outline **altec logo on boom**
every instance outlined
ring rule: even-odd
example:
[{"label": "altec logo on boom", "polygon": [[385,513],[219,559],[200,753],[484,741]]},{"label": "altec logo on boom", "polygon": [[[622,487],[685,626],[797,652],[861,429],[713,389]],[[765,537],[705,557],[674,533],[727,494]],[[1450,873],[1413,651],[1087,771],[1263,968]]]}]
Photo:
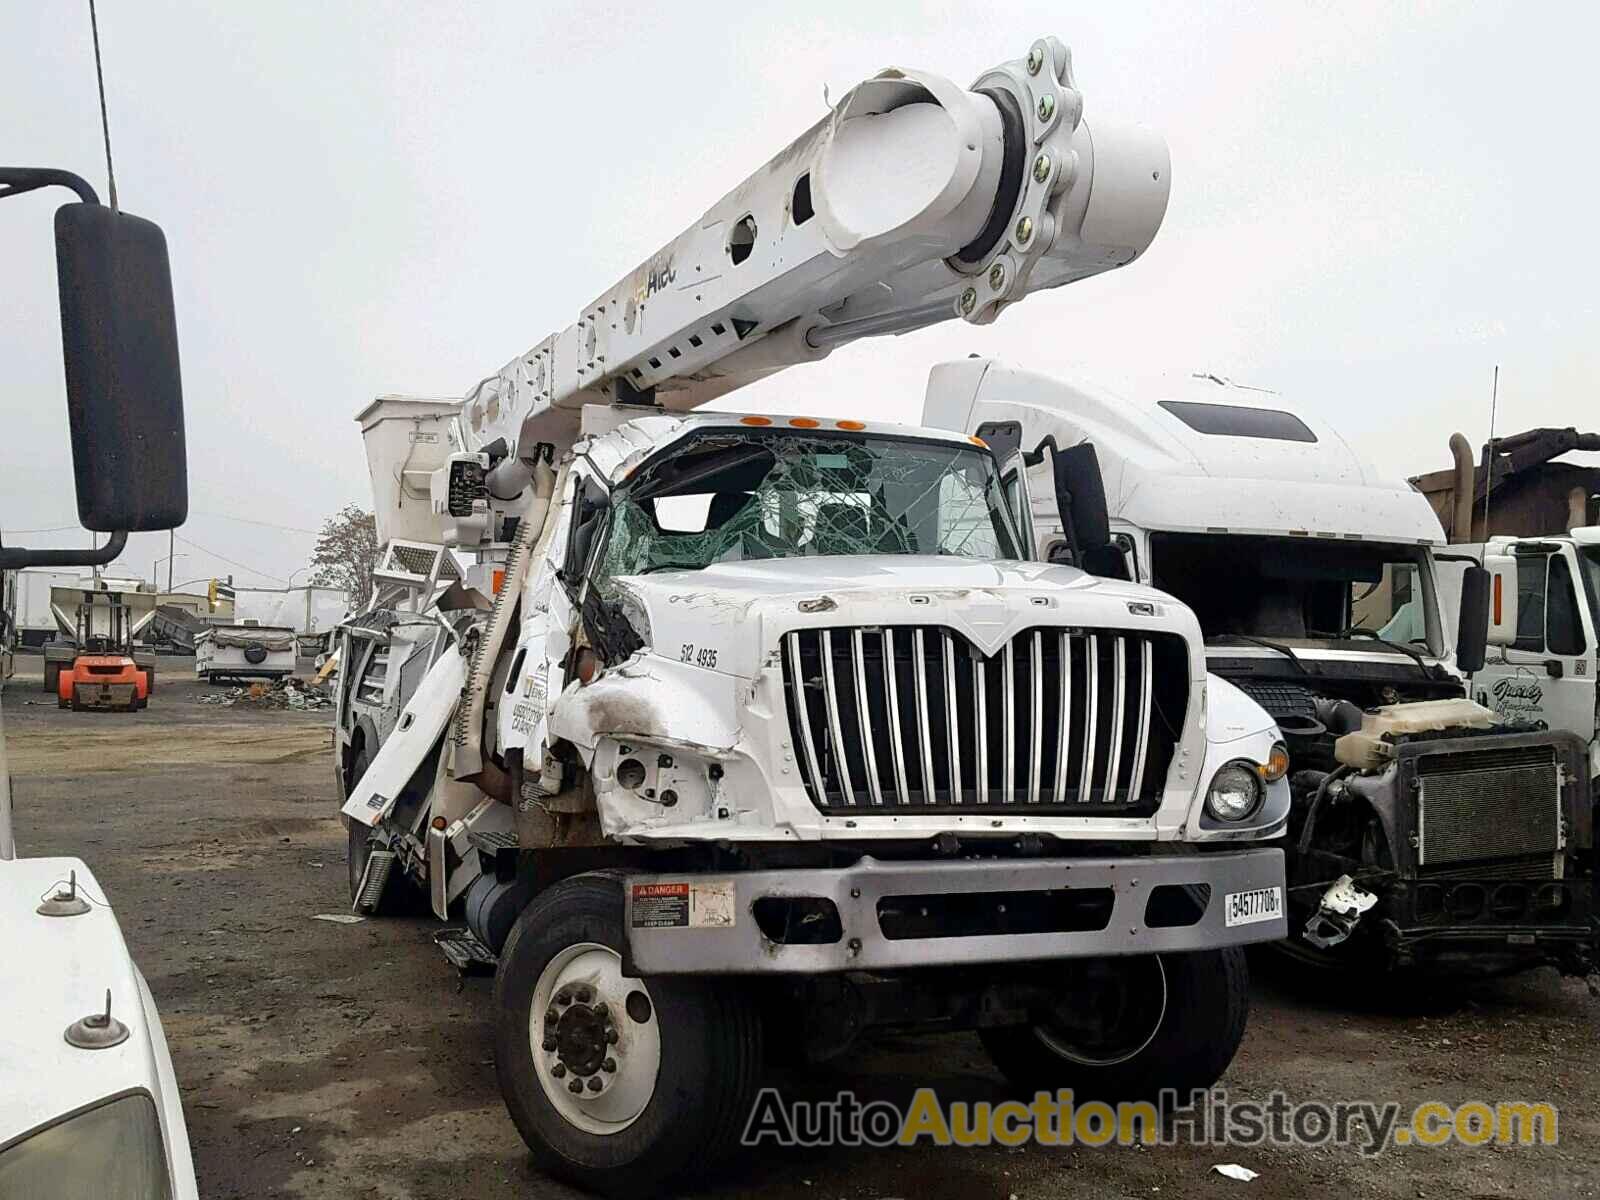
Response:
[{"label": "altec logo on boom", "polygon": [[1158,1102],[1075,1102],[1072,1091],[1038,1092],[1031,1102],[941,1101],[933,1088],[919,1088],[905,1109],[887,1100],[864,1101],[846,1091],[827,1101],[785,1101],[778,1089],[766,1088],[759,1093],[743,1132],[744,1145],[908,1147],[924,1141],[941,1146],[1019,1146],[1031,1141],[1050,1146],[1214,1145],[1245,1149],[1271,1145],[1308,1146],[1348,1145],[1371,1157],[1392,1146],[1486,1145],[1550,1146],[1558,1143],[1558,1109],[1548,1102],[1474,1101],[1454,1106],[1431,1100],[1406,1109],[1399,1101],[1292,1101],[1280,1091],[1262,1100],[1232,1101],[1225,1090],[1194,1092],[1181,1103],[1176,1093],[1164,1093]]}]

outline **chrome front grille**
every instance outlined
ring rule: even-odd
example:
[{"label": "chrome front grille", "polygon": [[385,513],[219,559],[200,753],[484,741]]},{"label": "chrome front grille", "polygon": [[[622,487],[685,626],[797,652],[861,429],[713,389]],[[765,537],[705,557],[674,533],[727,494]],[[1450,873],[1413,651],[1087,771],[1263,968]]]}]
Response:
[{"label": "chrome front grille", "polygon": [[858,812],[915,806],[923,810],[967,810],[991,804],[1059,813],[1133,815],[1155,809],[1187,704],[1187,663],[1183,640],[1175,635],[1041,627],[1018,634],[993,656],[985,657],[957,631],[937,626],[881,626],[799,630],[784,636],[782,657],[789,721],[801,774],[812,802],[824,812]]}]

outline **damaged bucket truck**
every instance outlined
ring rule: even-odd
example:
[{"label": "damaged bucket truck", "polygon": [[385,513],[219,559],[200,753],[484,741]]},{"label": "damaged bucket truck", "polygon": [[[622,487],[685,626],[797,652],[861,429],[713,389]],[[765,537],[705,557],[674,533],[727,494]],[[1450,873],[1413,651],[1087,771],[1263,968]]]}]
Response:
[{"label": "damaged bucket truck", "polygon": [[[372,605],[342,626],[337,762],[349,828],[352,903],[365,912],[418,902],[459,926],[439,935],[453,961],[494,964],[498,1082],[518,1128],[544,1167],[599,1191],[634,1192],[715,1160],[746,1122],[765,1048],[815,1060],[840,1055],[874,1025],[975,1030],[1015,1086],[1119,1099],[1211,1085],[1239,1046],[1249,1002],[1242,945],[1285,935],[1281,835],[1291,806],[1284,751],[1270,716],[1239,690],[1208,676],[1200,625],[1185,604],[1150,588],[1035,559],[1022,460],[964,434],[857,420],[704,412],[706,400],[859,339],[959,320],[987,324],[1009,303],[1129,263],[1153,240],[1168,202],[1169,158],[1159,137],[1086,115],[1065,45],[1047,38],[963,88],[933,74],[892,69],[857,86],[824,118],[562,329],[453,402],[381,398],[362,413],[382,546]],[[1068,523],[1088,537],[1103,525],[1084,456],[1066,449],[1052,461]]]},{"label": "damaged bucket truck", "polygon": [[[1487,975],[1545,964],[1582,976],[1594,970],[1593,843],[1587,745],[1570,733],[1501,717],[1468,699],[1463,676],[1484,667],[1485,644],[1515,644],[1518,564],[1508,556],[1452,554],[1428,500],[1403,482],[1385,480],[1328,422],[1274,394],[1203,374],[1098,381],[1054,378],[985,359],[937,365],[930,378],[924,422],[978,434],[1000,453],[1013,446],[1027,451],[1035,484],[1050,478],[1037,446],[1093,448],[1108,501],[1110,551],[1086,550],[1091,571],[1150,584],[1188,604],[1200,621],[1213,701],[1221,689],[1242,692],[1273,715],[1289,752],[1292,801],[1287,847],[1291,938],[1282,948],[1317,966]],[[1071,553],[1071,534],[1034,490],[1035,553],[1046,561]]]}]

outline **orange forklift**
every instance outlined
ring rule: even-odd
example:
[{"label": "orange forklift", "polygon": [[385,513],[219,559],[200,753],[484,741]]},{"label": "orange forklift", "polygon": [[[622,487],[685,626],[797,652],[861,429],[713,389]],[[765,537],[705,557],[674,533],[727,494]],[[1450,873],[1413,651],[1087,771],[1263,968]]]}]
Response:
[{"label": "orange forklift", "polygon": [[81,588],[56,587],[51,590],[51,610],[62,633],[69,636],[45,647],[45,689],[56,693],[59,707],[82,710],[135,711],[146,707],[155,682],[155,663],[149,655],[135,655],[134,639],[154,618],[157,596],[132,590],[115,590],[115,581],[96,580],[93,586]]}]

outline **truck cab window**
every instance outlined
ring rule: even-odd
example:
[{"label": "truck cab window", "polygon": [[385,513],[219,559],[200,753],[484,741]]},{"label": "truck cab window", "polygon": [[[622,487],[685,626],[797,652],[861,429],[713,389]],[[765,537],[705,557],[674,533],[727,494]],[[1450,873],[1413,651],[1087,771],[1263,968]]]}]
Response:
[{"label": "truck cab window", "polygon": [[1513,648],[1527,652],[1574,655],[1584,652],[1585,641],[1572,574],[1563,555],[1546,553],[1523,553],[1517,556],[1518,580],[1518,629]]}]

